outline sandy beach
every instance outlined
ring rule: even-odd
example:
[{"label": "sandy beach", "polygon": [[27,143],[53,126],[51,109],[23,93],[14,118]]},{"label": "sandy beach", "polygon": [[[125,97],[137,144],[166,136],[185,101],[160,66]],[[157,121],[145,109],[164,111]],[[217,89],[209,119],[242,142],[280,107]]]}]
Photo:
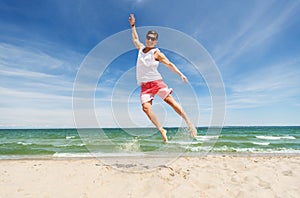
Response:
[{"label": "sandy beach", "polygon": [[101,162],[101,159],[92,158],[86,159],[65,159],[3,160],[0,161],[0,197],[78,197],[197,197],[295,197],[300,197],[300,156],[208,156],[204,157],[181,157],[167,165],[163,164],[155,168],[149,168],[148,161],[157,160],[153,158],[149,160],[139,159],[139,163],[133,164],[138,161],[133,162],[128,159],[110,165]]}]

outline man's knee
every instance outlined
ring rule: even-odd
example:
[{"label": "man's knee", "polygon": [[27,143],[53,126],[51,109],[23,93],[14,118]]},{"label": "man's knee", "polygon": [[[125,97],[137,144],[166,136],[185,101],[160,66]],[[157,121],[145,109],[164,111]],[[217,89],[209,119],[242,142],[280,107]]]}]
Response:
[{"label": "man's knee", "polygon": [[175,101],[170,93],[164,100],[166,103],[172,106],[172,105]]},{"label": "man's knee", "polygon": [[149,113],[150,109],[151,109],[151,105],[149,104],[143,104],[142,108],[145,113]]}]

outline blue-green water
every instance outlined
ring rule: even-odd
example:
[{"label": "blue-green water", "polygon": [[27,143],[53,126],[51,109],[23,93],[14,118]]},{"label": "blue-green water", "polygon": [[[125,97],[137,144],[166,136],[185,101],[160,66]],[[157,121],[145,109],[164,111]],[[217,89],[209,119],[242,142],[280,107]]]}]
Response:
[{"label": "blue-green water", "polygon": [[294,127],[224,127],[219,134],[207,134],[207,128],[198,128],[198,137],[193,139],[189,137],[189,133],[186,129],[176,128],[167,128],[168,132],[169,142],[167,145],[163,144],[160,134],[154,129],[82,129],[78,130],[74,129],[0,129],[0,159],[39,158],[68,157],[90,157],[94,155],[101,156],[121,156],[132,155],[134,156],[152,154],[153,155],[159,154],[166,155],[173,153],[202,154],[207,152],[219,154],[272,154],[276,153],[287,154],[300,154],[300,127],[292,126]]}]

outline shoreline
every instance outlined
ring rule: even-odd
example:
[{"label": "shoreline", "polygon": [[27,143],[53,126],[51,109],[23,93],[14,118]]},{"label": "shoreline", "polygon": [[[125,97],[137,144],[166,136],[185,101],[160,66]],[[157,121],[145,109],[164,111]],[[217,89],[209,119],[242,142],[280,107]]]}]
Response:
[{"label": "shoreline", "polygon": [[195,153],[171,153],[163,154],[161,153],[157,155],[150,154],[137,153],[140,155],[135,155],[132,153],[128,153],[124,155],[123,156],[120,152],[119,155],[102,155],[96,156],[90,153],[83,153],[83,154],[87,156],[80,156],[82,153],[62,153],[70,156],[63,156],[59,157],[52,155],[7,155],[3,158],[0,158],[0,161],[11,160],[78,160],[91,159],[112,158],[110,159],[119,158],[171,158],[169,157],[176,158],[186,157],[197,158],[202,158],[211,156],[228,157],[300,157],[300,152],[290,153],[283,153],[277,152],[279,153],[207,153],[203,154]]},{"label": "shoreline", "polygon": [[[258,197],[262,195],[269,197],[300,197],[300,156],[250,156],[208,155],[199,157],[182,156],[167,164],[158,163],[161,158],[137,158],[133,160],[132,158],[107,158],[102,160],[98,158],[62,159],[38,159],[0,160],[0,197],[100,197],[110,195],[110,197],[202,197]],[[151,168],[151,164],[157,166]]]}]

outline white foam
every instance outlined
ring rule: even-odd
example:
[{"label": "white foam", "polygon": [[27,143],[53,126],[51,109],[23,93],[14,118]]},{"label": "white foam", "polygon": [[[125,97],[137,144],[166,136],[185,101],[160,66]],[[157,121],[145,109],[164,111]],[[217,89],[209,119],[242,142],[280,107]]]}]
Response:
[{"label": "white foam", "polygon": [[145,156],[145,153],[139,152],[120,152],[118,153],[93,153],[92,155],[95,157],[132,157],[141,156]]},{"label": "white foam", "polygon": [[293,136],[256,136],[256,138],[260,139],[273,140],[288,139],[297,139]]},{"label": "white foam", "polygon": [[271,149],[253,148],[236,148],[224,146],[216,149],[214,147],[213,151],[219,152],[234,151],[238,153],[268,153],[283,154],[288,153],[299,154],[300,152],[300,150],[290,149]]},{"label": "white foam", "polygon": [[261,145],[266,146],[270,144],[270,142],[252,142],[252,144],[259,145]]},{"label": "white foam", "polygon": [[167,143],[169,144],[175,144],[184,145],[199,144],[199,142],[185,141],[178,141],[172,140]]},{"label": "white foam", "polygon": [[83,158],[88,157],[92,157],[94,156],[90,153],[56,153],[52,155],[54,156],[52,157],[63,158]]},{"label": "white foam", "polygon": [[272,154],[270,153],[281,154],[300,154],[300,150],[290,149],[272,149],[254,148],[239,148],[229,147],[225,145],[226,146],[218,147],[213,147],[215,148],[207,147],[201,147],[203,146],[195,147],[191,147],[188,149],[192,152],[202,152],[209,151],[213,153],[215,152],[228,153],[256,153],[258,154],[263,153]]},{"label": "white foam", "polygon": [[65,139],[72,139],[76,138],[76,136],[66,136]]},{"label": "white foam", "polygon": [[67,143],[68,144],[59,145],[55,145],[55,147],[66,147],[77,146],[82,147],[87,145],[84,143],[77,144],[73,144]]},{"label": "white foam", "polygon": [[212,150],[212,147],[199,146],[197,147],[188,147],[188,149],[192,152],[208,152]]},{"label": "white foam", "polygon": [[133,139],[133,140],[122,144],[119,148],[123,151],[136,152],[138,152],[140,149],[140,145],[138,141],[138,139]]},{"label": "white foam", "polygon": [[17,144],[25,146],[28,145],[32,145],[32,143],[18,142],[17,143]]},{"label": "white foam", "polygon": [[198,140],[198,141],[202,141],[214,139],[218,139],[220,137],[218,136],[195,136],[194,138]]},{"label": "white foam", "polygon": [[57,153],[53,154],[53,157],[58,158],[85,158],[102,157],[128,157],[143,156],[146,154],[142,153],[136,153],[120,152],[118,153]]}]

